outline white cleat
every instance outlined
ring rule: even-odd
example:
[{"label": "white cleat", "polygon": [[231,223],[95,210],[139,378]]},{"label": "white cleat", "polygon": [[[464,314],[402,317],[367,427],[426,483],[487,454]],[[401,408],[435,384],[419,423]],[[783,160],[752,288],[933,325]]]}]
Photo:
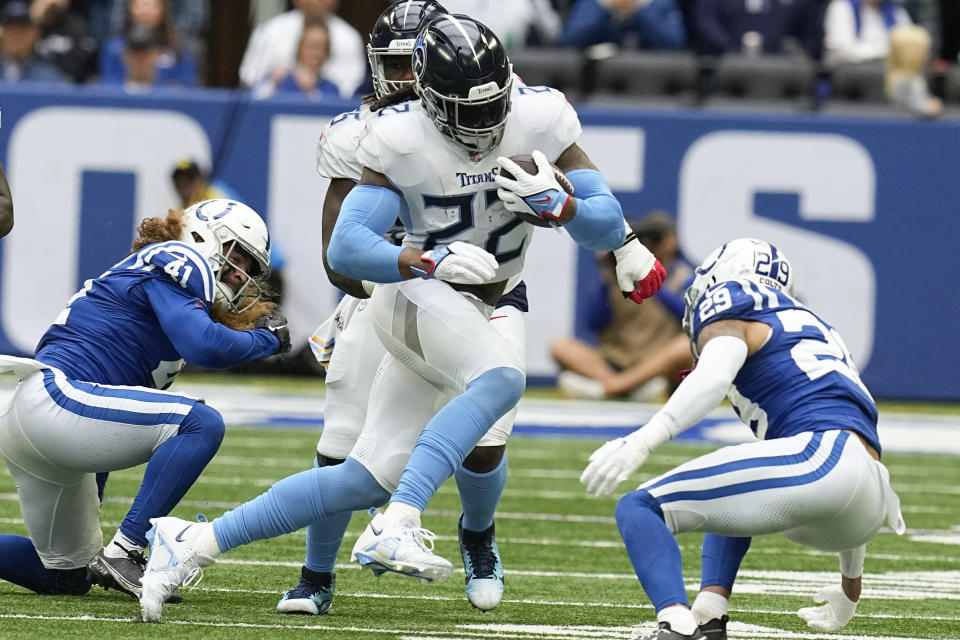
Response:
[{"label": "white cleat", "polygon": [[179,586],[185,587],[197,582],[202,578],[202,568],[214,563],[214,558],[195,549],[193,544],[203,527],[208,527],[213,525],[205,522],[191,522],[171,517],[163,517],[150,520],[152,526],[147,535],[149,543],[149,556],[144,574],[141,579],[142,589],[140,596],[142,617],[145,622],[159,622],[162,614],[163,604]]},{"label": "white cleat", "polygon": [[425,529],[406,526],[387,518],[384,514],[378,512],[358,539],[352,551],[352,558],[362,566],[370,569],[377,577],[385,572],[393,572],[417,578],[423,581],[443,581],[451,574],[453,567],[449,561],[433,553],[433,543],[436,535]]}]

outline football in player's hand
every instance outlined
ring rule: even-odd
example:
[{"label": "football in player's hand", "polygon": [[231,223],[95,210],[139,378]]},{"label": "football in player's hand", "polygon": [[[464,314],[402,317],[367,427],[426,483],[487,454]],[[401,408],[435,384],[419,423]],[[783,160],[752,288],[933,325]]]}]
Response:
[{"label": "football in player's hand", "polygon": [[[536,175],[539,171],[538,167],[530,154],[518,154],[508,158],[515,163],[526,172],[532,175]],[[531,213],[517,213],[518,217],[526,222],[535,226],[548,227],[555,226],[548,221]],[[562,171],[558,167],[553,166],[555,176],[558,182],[565,191],[570,195],[574,195],[574,188]],[[501,169],[500,174],[509,179],[516,179],[507,169]],[[568,221],[562,219],[561,224]]]}]

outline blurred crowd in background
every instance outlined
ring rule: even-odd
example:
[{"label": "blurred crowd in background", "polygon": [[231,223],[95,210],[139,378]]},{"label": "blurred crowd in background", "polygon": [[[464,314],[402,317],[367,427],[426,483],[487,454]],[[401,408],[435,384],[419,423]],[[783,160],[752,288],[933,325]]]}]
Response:
[{"label": "blurred crowd in background", "polygon": [[[885,101],[921,117],[939,115],[944,103],[959,102],[960,4],[954,0],[447,0],[443,3],[450,12],[469,14],[492,27],[512,52],[516,69],[528,83],[559,85],[577,100],[618,94],[628,99],[660,96],[699,104],[715,96],[803,101],[816,107],[835,97]],[[10,0],[0,0],[0,82],[99,83],[138,92],[175,87],[207,86],[247,88],[256,99],[282,95],[313,99],[328,96],[352,97],[371,90],[364,47],[367,31],[388,0]]]}]

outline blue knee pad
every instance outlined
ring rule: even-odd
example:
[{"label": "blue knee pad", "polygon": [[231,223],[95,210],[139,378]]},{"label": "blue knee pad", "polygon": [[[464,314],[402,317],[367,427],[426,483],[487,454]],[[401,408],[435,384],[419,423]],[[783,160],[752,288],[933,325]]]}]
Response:
[{"label": "blue knee pad", "polygon": [[644,509],[652,512],[662,521],[664,521],[664,516],[661,508],[657,500],[651,496],[647,490],[640,489],[627,494],[621,497],[618,501],[615,510],[615,517],[618,527],[622,532],[622,527],[629,521],[630,517],[635,514],[637,509]]},{"label": "blue knee pad", "polygon": [[213,445],[215,453],[222,441],[225,434],[225,423],[222,416],[219,412],[205,404],[198,402],[185,417],[178,430],[178,435],[187,434],[197,434],[206,446]]}]

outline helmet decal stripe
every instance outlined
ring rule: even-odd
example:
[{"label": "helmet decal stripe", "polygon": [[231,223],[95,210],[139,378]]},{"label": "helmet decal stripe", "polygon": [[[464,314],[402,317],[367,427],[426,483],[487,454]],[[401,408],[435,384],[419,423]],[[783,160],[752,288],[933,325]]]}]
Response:
[{"label": "helmet decal stripe", "polygon": [[475,62],[480,69],[483,66],[480,64],[479,55],[473,45],[472,40],[457,18],[451,15],[443,16],[448,20],[458,29],[465,40],[470,47]]}]

